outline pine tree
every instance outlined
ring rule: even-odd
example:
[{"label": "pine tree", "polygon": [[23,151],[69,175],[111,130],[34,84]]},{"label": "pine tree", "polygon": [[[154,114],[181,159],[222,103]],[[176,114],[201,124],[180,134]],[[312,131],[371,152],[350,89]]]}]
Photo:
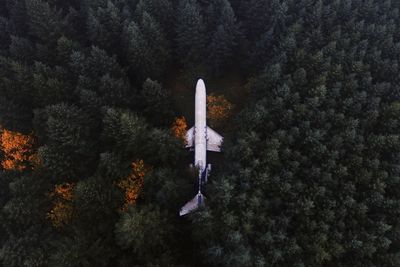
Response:
[{"label": "pine tree", "polygon": [[188,1],[180,1],[177,9],[176,28],[176,36],[177,56],[184,65],[193,67],[204,62],[206,41],[207,41],[205,27],[198,3],[194,0]]},{"label": "pine tree", "polygon": [[12,30],[13,30],[15,35],[24,36],[26,36],[28,32],[29,28],[28,27],[27,12],[26,1],[24,0],[6,0],[6,5],[8,10],[10,21],[10,26]]},{"label": "pine tree", "polygon": [[0,16],[0,47],[3,52],[0,52],[0,56],[1,55],[5,56],[5,52],[9,45],[10,41],[10,36],[9,32],[10,28],[10,21],[5,17]]},{"label": "pine tree", "polygon": [[165,34],[169,38],[171,38],[173,28],[169,27],[173,24],[173,4],[168,0],[155,0],[147,1],[141,0],[137,3],[134,15],[134,21],[141,21],[143,14],[146,13],[150,15],[160,26]]},{"label": "pine tree", "polygon": [[119,50],[118,48],[121,41],[120,37],[122,32],[122,26],[121,15],[119,9],[114,5],[112,1],[106,1],[106,5],[104,7],[102,6],[94,7],[89,9],[87,17],[87,31],[89,39],[92,45],[95,45],[111,54],[119,54]]},{"label": "pine tree", "polygon": [[[328,265],[358,266],[382,264],[395,267],[396,258],[397,238],[391,229],[398,229],[397,223],[385,216],[387,207],[391,207],[391,214],[398,214],[397,209],[386,205],[384,199],[397,202],[393,197],[395,192],[385,189],[383,180],[391,184],[397,180],[398,172],[388,166],[398,165],[388,154],[396,153],[397,136],[387,135],[398,124],[392,119],[390,130],[378,123],[380,117],[395,99],[381,98],[391,88],[380,85],[376,79],[375,85],[379,90],[373,89],[374,78],[383,79],[391,83],[392,78],[369,69],[382,69],[377,56],[372,60],[362,56],[365,45],[356,41],[367,31],[365,26],[343,28],[340,34],[349,35],[348,39],[335,44],[339,34],[331,30],[332,25],[326,25],[320,14],[329,9],[320,2],[312,4],[302,2],[290,7],[293,20],[288,20],[288,32],[283,31],[277,42],[278,52],[268,61],[258,77],[250,81],[248,88],[252,91],[251,104],[241,112],[235,137],[225,151],[231,166],[226,174],[219,177],[210,190],[215,198],[208,202],[208,209],[200,212],[194,220],[204,255],[209,255],[209,264],[222,266],[285,265],[323,266]],[[335,23],[339,25],[354,23],[348,15],[358,8],[345,5],[333,8],[341,16]],[[206,241],[202,236],[214,236]],[[310,36],[303,34],[306,28]]]},{"label": "pine tree", "polygon": [[174,115],[172,111],[172,104],[170,100],[170,96],[167,90],[160,85],[157,81],[153,81],[149,79],[145,79],[147,80],[143,83],[143,87],[141,93],[145,107],[144,112],[149,120],[157,125],[168,125]]},{"label": "pine tree", "polygon": [[64,104],[48,105],[43,114],[44,118],[37,119],[38,122],[43,122],[35,127],[45,129],[45,136],[40,137],[46,141],[45,145],[39,148],[39,154],[43,161],[43,167],[52,174],[54,181],[74,181],[85,175],[93,171],[86,168],[93,161],[94,151],[93,142],[90,141],[90,130],[87,126],[87,118],[76,106]]},{"label": "pine tree", "polygon": [[[399,149],[400,84],[399,71],[400,45],[399,1],[221,0],[178,1],[160,0],[6,0],[0,2],[0,225],[0,266],[362,266],[400,266]],[[205,207],[183,218],[177,216],[180,207],[196,193],[196,172],[187,169],[188,159],[181,140],[175,137],[170,127],[175,110],[187,110],[176,99],[185,88],[178,88],[181,81],[191,84],[200,76],[208,81],[209,91],[224,90],[236,71],[246,82],[239,91],[233,90],[228,95],[247,95],[235,101],[238,113],[222,120],[233,130],[224,132],[224,154],[219,158],[204,192],[207,198]],[[182,122],[177,129],[181,138],[186,133]],[[227,104],[214,107],[215,115]]]},{"label": "pine tree", "polygon": [[[174,248],[171,245],[174,239],[173,226],[169,224],[170,220],[167,213],[163,212],[156,208],[150,206],[148,207],[143,207],[139,210],[135,208],[130,209],[127,213],[123,214],[120,221],[117,223],[115,231],[117,241],[120,246],[125,249],[128,249],[139,258],[137,264],[142,264],[146,266],[157,265],[170,265],[174,263],[172,251],[170,250]],[[158,237],[154,239],[149,239],[148,236]],[[153,256],[157,254],[157,258]]]},{"label": "pine tree", "polygon": [[209,31],[212,32],[207,50],[208,52],[208,64],[214,75],[220,75],[226,67],[232,64],[232,57],[238,43],[239,29],[236,20],[235,14],[229,2],[225,0],[220,0],[210,4],[208,8],[207,18],[209,18],[208,25]]},{"label": "pine tree", "polygon": [[26,0],[26,10],[29,20],[29,31],[32,39],[37,39],[38,41],[36,48],[37,50],[37,56],[40,60],[44,60],[51,62],[55,55],[55,51],[56,41],[62,32],[62,26],[61,15],[59,11],[49,5],[49,3],[41,0]]},{"label": "pine tree", "polygon": [[139,24],[132,22],[126,27],[124,29],[124,35],[130,68],[135,72],[139,81],[143,81],[146,77],[155,78],[160,78],[162,77],[169,62],[170,58],[169,42],[167,41],[163,32],[159,24],[145,11],[142,16]]},{"label": "pine tree", "polygon": [[11,36],[11,42],[9,46],[9,50],[10,56],[14,59],[18,61],[29,63],[33,61],[35,52],[31,42],[28,39],[15,36]]},{"label": "pine tree", "polygon": [[8,58],[0,58],[0,71],[1,75],[0,82],[0,103],[1,101],[0,109],[0,124],[8,129],[26,132],[31,128],[32,108],[33,108],[32,101],[32,92],[30,89],[32,79],[32,75],[29,70],[29,68],[25,63],[21,63]]}]

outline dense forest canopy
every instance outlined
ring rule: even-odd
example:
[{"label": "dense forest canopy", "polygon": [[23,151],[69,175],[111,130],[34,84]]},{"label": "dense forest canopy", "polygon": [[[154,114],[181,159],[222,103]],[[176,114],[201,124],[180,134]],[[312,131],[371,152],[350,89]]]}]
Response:
[{"label": "dense forest canopy", "polygon": [[[25,0],[0,0],[0,267],[37,266],[377,266],[400,266],[400,0]],[[224,153],[206,188],[206,207],[184,218],[178,216],[179,209],[194,193],[193,174],[188,167],[192,157],[184,148],[182,137],[188,123],[175,99],[179,93],[173,86],[177,80],[187,90],[193,90],[197,78],[216,84],[238,72],[244,80],[239,101],[212,94],[208,97],[210,120],[224,135]]]}]

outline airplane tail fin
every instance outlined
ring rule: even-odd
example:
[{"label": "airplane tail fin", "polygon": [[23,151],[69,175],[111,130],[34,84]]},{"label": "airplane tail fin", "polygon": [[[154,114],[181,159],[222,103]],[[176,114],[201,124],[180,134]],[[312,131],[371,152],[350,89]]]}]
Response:
[{"label": "airplane tail fin", "polygon": [[204,196],[200,191],[195,197],[184,205],[181,209],[179,213],[180,216],[183,216],[188,214],[199,208],[200,206],[204,205],[204,201],[205,197]]}]

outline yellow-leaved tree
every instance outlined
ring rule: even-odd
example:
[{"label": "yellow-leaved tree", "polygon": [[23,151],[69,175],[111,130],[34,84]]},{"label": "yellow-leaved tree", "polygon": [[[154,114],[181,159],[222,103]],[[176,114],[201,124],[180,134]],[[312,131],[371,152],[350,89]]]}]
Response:
[{"label": "yellow-leaved tree", "polygon": [[216,126],[220,125],[220,124],[230,116],[233,110],[233,104],[226,99],[223,95],[216,95],[212,94],[207,96],[207,118],[210,122],[211,125]]},{"label": "yellow-leaved tree", "polygon": [[126,211],[129,206],[135,204],[143,187],[144,181],[144,177],[150,169],[149,167],[145,165],[143,160],[136,160],[131,163],[131,170],[130,174],[126,177],[120,180],[117,185],[124,191],[124,204],[121,211]]},{"label": "yellow-leaved tree", "polygon": [[51,210],[47,214],[47,216],[51,221],[54,227],[59,228],[70,223],[73,216],[73,204],[75,183],[64,183],[62,184],[58,184],[54,186],[54,191],[50,193],[50,197],[51,197],[53,201],[53,205]]},{"label": "yellow-leaved tree", "polygon": [[36,161],[36,157],[33,150],[33,139],[32,135],[25,135],[18,132],[10,131],[6,129],[0,129],[0,147],[3,153],[3,158],[1,164],[2,168],[6,170],[22,170],[26,169],[29,165]]},{"label": "yellow-leaved tree", "polygon": [[186,143],[187,124],[185,117],[183,116],[176,118],[172,125],[171,130],[174,136],[181,140],[185,145]]}]

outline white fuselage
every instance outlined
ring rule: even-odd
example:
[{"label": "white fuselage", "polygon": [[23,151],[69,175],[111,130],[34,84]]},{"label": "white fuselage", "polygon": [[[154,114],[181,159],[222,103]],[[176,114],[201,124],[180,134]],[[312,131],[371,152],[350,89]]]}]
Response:
[{"label": "white fuselage", "polygon": [[195,133],[194,138],[195,136],[194,144],[195,148],[194,165],[198,167],[202,172],[206,166],[207,142],[207,136],[206,113],[206,90],[204,82],[202,79],[199,79],[196,86],[195,99],[195,124],[194,131]]},{"label": "white fuselage", "polygon": [[192,150],[194,147],[194,165],[199,169],[198,176],[198,192],[195,197],[184,205],[179,212],[180,216],[183,216],[195,210],[204,204],[205,198],[202,191],[203,187],[207,182],[208,176],[211,170],[211,165],[207,163],[207,150],[215,152],[221,152],[221,146],[224,138],[206,125],[206,88],[203,80],[199,79],[196,84],[195,101],[195,125],[188,130],[186,134],[186,147]]}]

